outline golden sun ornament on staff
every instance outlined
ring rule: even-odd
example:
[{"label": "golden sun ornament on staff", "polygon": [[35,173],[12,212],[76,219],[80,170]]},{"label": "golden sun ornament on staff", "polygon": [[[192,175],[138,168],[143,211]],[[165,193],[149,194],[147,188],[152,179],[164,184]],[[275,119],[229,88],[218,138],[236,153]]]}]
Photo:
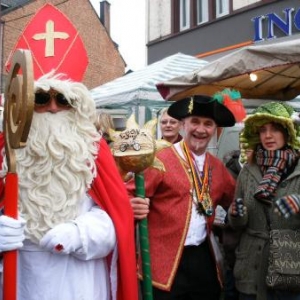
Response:
[{"label": "golden sun ornament on staff", "polygon": [[[164,140],[157,141],[155,138],[157,119],[150,120],[141,129],[136,122],[133,113],[126,123],[126,129],[121,132],[110,129],[110,137],[113,141],[112,152],[123,178],[129,173],[134,173],[136,189],[136,196],[145,198],[144,178],[143,171],[148,167],[153,166],[163,170],[163,166],[155,157],[156,150],[172,145]],[[142,261],[143,275],[143,300],[152,300],[152,284],[150,262],[147,219],[139,220],[139,235]]]}]

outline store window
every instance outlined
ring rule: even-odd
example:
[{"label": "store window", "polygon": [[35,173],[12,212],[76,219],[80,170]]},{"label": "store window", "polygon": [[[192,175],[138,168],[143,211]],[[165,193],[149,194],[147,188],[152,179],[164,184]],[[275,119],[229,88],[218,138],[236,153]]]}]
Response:
[{"label": "store window", "polygon": [[208,0],[197,0],[197,25],[199,25],[208,21],[209,19],[209,15]]},{"label": "store window", "polygon": [[228,15],[229,13],[229,0],[216,0],[216,18],[221,17],[225,15]]},{"label": "store window", "polygon": [[190,0],[180,0],[180,31],[190,28]]}]

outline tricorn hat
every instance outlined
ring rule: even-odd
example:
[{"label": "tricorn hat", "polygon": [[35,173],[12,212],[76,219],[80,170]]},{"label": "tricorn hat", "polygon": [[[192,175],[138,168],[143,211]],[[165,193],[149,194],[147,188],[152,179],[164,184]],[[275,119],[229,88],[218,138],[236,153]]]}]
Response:
[{"label": "tricorn hat", "polygon": [[175,102],[169,107],[168,112],[169,115],[174,118],[180,120],[190,116],[198,116],[207,117],[213,119],[219,127],[229,127],[234,126],[235,122],[235,118],[231,111],[226,107],[215,99],[209,96],[205,95],[195,95]]}]

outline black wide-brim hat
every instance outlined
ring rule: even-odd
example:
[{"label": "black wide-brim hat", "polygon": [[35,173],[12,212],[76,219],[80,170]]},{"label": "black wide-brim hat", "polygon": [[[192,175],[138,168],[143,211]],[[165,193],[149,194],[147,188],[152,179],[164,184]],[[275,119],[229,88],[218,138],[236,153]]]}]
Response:
[{"label": "black wide-brim hat", "polygon": [[235,122],[235,118],[233,114],[229,109],[219,102],[211,97],[206,95],[195,95],[190,97],[179,100],[173,103],[168,109],[168,114],[175,119],[180,120],[190,116],[196,116],[207,117],[213,119],[216,123],[218,127],[229,127],[234,126]]}]

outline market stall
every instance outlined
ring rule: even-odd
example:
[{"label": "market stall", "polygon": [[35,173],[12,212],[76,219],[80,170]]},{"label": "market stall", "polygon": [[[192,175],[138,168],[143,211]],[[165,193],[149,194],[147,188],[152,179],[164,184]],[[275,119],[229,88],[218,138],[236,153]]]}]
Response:
[{"label": "market stall", "polygon": [[95,101],[97,108],[110,113],[117,122],[119,118],[124,120],[134,112],[136,119],[140,125],[152,118],[157,116],[157,113],[160,109],[169,105],[163,98],[157,90],[156,85],[157,83],[168,80],[176,76],[183,75],[196,69],[200,69],[208,63],[204,60],[199,59],[193,56],[186,55],[181,53],[178,53],[167,57],[140,70],[130,73],[91,90],[92,97]]},{"label": "market stall", "polygon": [[177,100],[185,96],[197,93],[202,93],[211,95],[226,88],[232,88],[238,90],[241,94],[243,99],[255,99],[292,100],[300,94],[300,39],[276,41],[262,45],[258,44],[240,49],[218,59],[195,71],[179,76],[167,81],[162,81],[156,86],[163,97],[168,100]]}]

